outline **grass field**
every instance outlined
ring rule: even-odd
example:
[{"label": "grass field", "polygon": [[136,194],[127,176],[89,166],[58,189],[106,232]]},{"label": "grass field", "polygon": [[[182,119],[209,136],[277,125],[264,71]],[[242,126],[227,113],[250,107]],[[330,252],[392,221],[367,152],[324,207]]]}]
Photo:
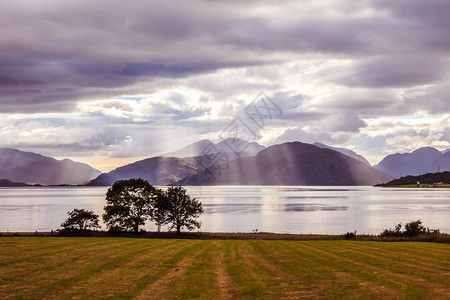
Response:
[{"label": "grass field", "polygon": [[450,244],[410,242],[313,241],[233,240],[193,240],[121,238],[100,238],[0,237],[0,298],[141,298],[164,299],[181,298],[223,299],[250,298],[264,299],[286,298],[291,299],[308,298],[403,299],[450,299]]}]

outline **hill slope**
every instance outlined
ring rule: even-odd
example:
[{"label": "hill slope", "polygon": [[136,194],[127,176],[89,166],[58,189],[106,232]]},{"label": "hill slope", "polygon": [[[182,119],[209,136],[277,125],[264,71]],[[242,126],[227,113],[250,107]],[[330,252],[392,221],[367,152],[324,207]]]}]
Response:
[{"label": "hill slope", "polygon": [[25,183],[19,182],[13,182],[7,179],[0,179],[0,187],[25,187],[32,186]]},{"label": "hill slope", "polygon": [[360,155],[349,149],[337,147],[332,147],[321,143],[315,142],[313,145],[320,148],[330,149],[351,157],[365,163],[370,166],[371,165],[367,160],[366,158],[361,155]]},{"label": "hill slope", "polygon": [[450,172],[441,172],[437,173],[428,173],[416,176],[410,176],[412,175],[402,177],[397,179],[395,179],[385,184],[380,185],[382,186],[389,186],[410,185],[414,185],[418,182],[422,184],[432,184],[437,183],[450,184]]},{"label": "hill slope", "polygon": [[416,176],[422,174],[435,172],[439,170],[442,171],[450,171],[450,152],[443,153],[436,149],[431,147],[425,147],[416,150],[410,153],[399,154],[399,153],[386,156],[380,163],[374,166],[375,168],[396,178],[403,176],[410,175]]},{"label": "hill slope", "polygon": [[92,186],[110,186],[117,180],[136,178],[141,178],[147,180],[153,185],[166,185],[173,182],[178,181],[195,173],[197,170],[193,164],[183,159],[172,157],[153,157],[127,165],[118,168],[108,173],[102,174],[88,184]]},{"label": "hill slope", "polygon": [[8,148],[0,148],[0,171],[25,165],[29,163],[44,159],[47,157],[35,153],[20,151],[20,150]]},{"label": "hill slope", "polygon": [[255,156],[237,159],[229,163],[228,168],[220,172],[213,181],[205,171],[194,176],[188,181],[199,185],[207,184],[222,185],[371,185],[388,181],[393,178],[371,167],[366,164],[341,153],[328,149],[323,149],[312,145],[299,142],[292,142],[273,146],[261,151]]},{"label": "hill slope", "polygon": [[0,178],[8,179],[12,181],[30,183],[35,183],[47,185],[68,184],[80,184],[93,179],[98,176],[101,172],[93,168],[86,164],[72,161],[68,159],[58,160],[50,157],[46,157],[36,153],[26,152],[14,149],[2,148],[0,151]]}]

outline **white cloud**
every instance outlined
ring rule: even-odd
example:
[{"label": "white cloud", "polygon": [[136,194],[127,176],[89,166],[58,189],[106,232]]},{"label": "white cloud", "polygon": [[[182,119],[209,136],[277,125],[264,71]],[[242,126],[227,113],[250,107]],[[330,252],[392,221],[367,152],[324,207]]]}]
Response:
[{"label": "white cloud", "polygon": [[0,29],[0,146],[29,149],[60,157],[64,155],[98,157],[143,157],[173,150],[205,137],[213,138],[263,90],[283,109],[283,117],[274,120],[263,129],[260,142],[266,144],[283,141],[323,142],[336,146],[347,146],[375,160],[394,151],[407,152],[423,145],[449,149],[450,76],[449,72],[448,3],[444,1],[365,1],[351,4],[340,1],[284,1],[277,3],[268,1],[230,2],[189,0],[176,5],[163,1],[125,3],[121,1],[60,1],[44,0],[37,4],[27,1],[0,2],[0,17],[4,22]]}]

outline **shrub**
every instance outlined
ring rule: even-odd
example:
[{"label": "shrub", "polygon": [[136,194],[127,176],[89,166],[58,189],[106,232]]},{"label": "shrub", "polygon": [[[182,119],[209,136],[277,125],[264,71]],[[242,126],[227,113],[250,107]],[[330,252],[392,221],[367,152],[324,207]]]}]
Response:
[{"label": "shrub", "polygon": [[394,229],[390,228],[389,229],[385,229],[380,235],[382,237],[401,237],[403,233],[401,232],[402,224],[400,223],[396,225]]},{"label": "shrub", "polygon": [[421,234],[426,232],[426,230],[423,225],[422,227],[422,222],[420,219],[415,221],[410,221],[410,222],[405,224],[405,227],[404,236],[410,237],[416,237],[420,235]]},{"label": "shrub", "polygon": [[356,236],[356,231],[354,232],[348,232],[343,235],[343,238],[347,240],[354,239]]},{"label": "shrub", "polygon": [[93,230],[100,228],[99,223],[99,216],[92,211],[87,210],[83,209],[75,209],[72,211],[68,212],[69,217],[67,218],[65,222],[61,224],[65,231],[72,232],[88,231]]},{"label": "shrub", "polygon": [[420,219],[413,221],[411,221],[405,224],[405,230],[401,231],[402,225],[401,223],[397,224],[394,229],[389,228],[384,230],[380,235],[382,237],[405,237],[412,238],[424,235],[440,235],[440,229],[434,229],[426,228],[422,225],[422,221]]}]

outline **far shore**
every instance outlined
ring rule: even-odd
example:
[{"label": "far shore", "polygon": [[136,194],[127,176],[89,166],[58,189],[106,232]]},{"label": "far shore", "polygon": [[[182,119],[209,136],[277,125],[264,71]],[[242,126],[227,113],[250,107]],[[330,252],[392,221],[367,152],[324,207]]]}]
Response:
[{"label": "far shore", "polygon": [[420,185],[415,184],[411,184],[409,185],[382,185],[382,187],[387,188],[407,188],[426,189],[431,189],[442,188],[447,189],[445,188],[450,188],[450,184],[418,184]]}]

